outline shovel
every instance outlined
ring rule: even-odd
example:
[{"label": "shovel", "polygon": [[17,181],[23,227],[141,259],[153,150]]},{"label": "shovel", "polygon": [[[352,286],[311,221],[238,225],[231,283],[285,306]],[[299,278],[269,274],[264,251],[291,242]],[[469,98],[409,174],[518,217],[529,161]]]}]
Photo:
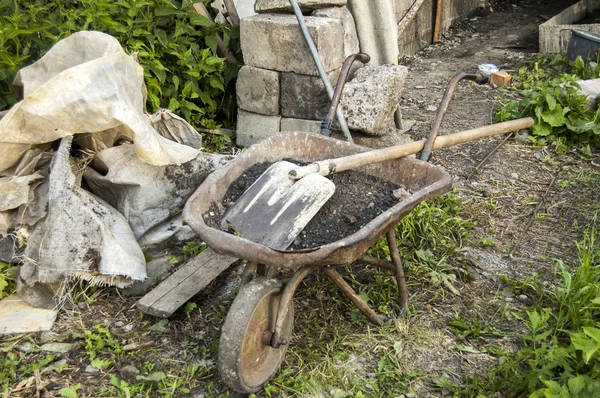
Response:
[{"label": "shovel", "polygon": [[[264,172],[228,210],[223,217],[221,227],[249,240],[277,250],[286,250],[319,210],[334,193],[336,187],[326,176],[336,172],[340,172],[375,163],[398,158],[417,153],[424,147],[425,139],[409,143],[360,153],[343,157],[315,162],[305,166],[299,166],[286,161],[280,161],[273,164]],[[445,147],[531,127],[535,121],[528,117],[437,137],[433,145],[433,149]]]}]

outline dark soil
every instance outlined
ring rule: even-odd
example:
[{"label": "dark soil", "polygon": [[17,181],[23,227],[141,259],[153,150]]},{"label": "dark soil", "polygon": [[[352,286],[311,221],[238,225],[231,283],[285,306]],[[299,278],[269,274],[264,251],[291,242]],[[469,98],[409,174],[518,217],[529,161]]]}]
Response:
[{"label": "dark soil", "polygon": [[[334,194],[309,223],[290,247],[290,250],[313,248],[339,240],[356,232],[380,214],[398,203],[398,199],[393,195],[393,191],[399,188],[397,185],[365,173],[354,171],[346,171],[326,177],[334,182],[336,189]],[[235,181],[231,185],[223,199],[222,206],[214,204],[208,214],[204,214],[204,221],[211,227],[218,228],[223,214],[252,184],[272,163],[260,163],[251,167]]]}]

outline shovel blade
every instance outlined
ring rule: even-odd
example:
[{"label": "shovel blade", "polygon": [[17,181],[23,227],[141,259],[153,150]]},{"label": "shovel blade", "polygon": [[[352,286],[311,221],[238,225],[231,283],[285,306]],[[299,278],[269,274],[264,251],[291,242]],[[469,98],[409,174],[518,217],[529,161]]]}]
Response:
[{"label": "shovel blade", "polygon": [[289,179],[289,171],[299,167],[291,162],[281,161],[270,166],[236,202],[224,215],[221,225],[223,229],[228,229],[249,240],[277,250],[284,250],[292,244],[294,240],[320,209],[333,194],[336,186],[329,179],[315,173],[298,180]]}]

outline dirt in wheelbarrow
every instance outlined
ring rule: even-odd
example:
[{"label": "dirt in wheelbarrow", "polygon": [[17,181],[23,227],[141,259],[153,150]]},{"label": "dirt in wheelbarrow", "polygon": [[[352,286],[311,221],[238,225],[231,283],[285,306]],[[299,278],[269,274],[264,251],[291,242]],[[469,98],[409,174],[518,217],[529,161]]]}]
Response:
[{"label": "dirt in wheelbarrow", "polygon": [[[399,202],[393,192],[401,187],[390,182],[365,173],[350,170],[327,177],[335,184],[336,189],[333,195],[308,224],[288,249],[295,250],[318,247],[339,240],[356,232],[379,215]],[[205,223],[214,228],[219,228],[221,218],[227,208],[234,204],[237,200],[272,163],[265,162],[254,165],[232,183],[224,198],[221,206],[213,205],[209,213],[204,215]]]}]

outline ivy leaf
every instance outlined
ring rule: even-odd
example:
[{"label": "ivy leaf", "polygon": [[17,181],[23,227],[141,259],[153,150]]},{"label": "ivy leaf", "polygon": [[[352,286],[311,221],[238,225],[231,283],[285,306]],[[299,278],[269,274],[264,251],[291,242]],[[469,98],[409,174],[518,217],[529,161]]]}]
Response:
[{"label": "ivy leaf", "polygon": [[546,94],[546,101],[550,110],[553,111],[555,108],[557,104],[555,99],[552,95],[548,94]]},{"label": "ivy leaf", "polygon": [[157,28],[154,32],[156,38],[162,46],[167,47],[167,35],[165,31]]},{"label": "ivy leaf", "polygon": [[58,392],[61,397],[72,398],[78,398],[78,395],[77,390],[81,387],[78,383],[78,385],[71,387],[66,387],[59,390]]},{"label": "ivy leaf", "polygon": [[566,121],[564,116],[562,107],[560,105],[556,105],[553,111],[545,111],[541,113],[542,119],[552,127],[558,127],[564,125]]},{"label": "ivy leaf", "polygon": [[208,27],[212,27],[216,25],[215,22],[206,17],[199,14],[194,14],[190,15],[189,20],[190,24],[197,26]]}]

